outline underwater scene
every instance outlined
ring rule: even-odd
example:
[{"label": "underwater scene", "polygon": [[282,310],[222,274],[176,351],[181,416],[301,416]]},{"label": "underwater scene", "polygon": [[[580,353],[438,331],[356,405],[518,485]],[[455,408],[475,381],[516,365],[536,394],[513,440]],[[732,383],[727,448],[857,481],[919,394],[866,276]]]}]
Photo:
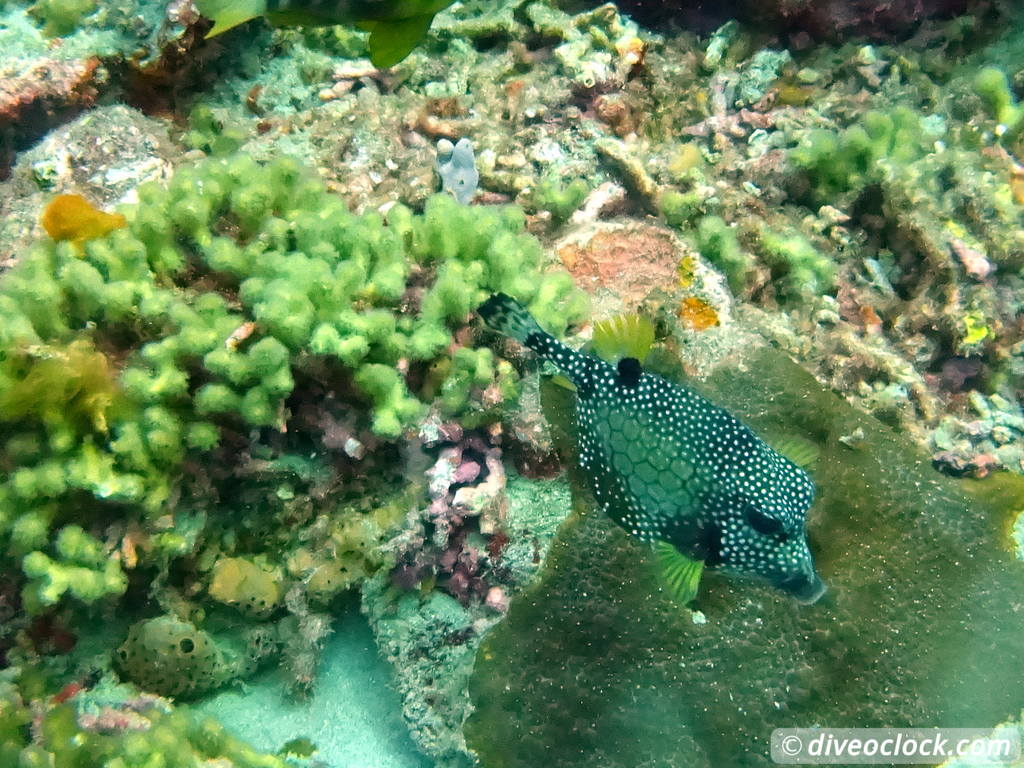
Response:
[{"label": "underwater scene", "polygon": [[[1002,0],[0,0],[0,768],[761,768],[778,763],[1024,767],[1024,118],[1024,3]],[[1016,751],[820,752],[780,728],[821,745],[838,729],[975,729],[979,743],[1015,742]]]}]

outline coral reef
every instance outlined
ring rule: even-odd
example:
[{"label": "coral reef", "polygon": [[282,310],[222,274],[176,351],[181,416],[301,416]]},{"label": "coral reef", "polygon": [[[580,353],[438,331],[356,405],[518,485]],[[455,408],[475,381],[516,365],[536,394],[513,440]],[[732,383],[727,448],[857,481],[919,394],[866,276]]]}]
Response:
[{"label": "coral reef", "polygon": [[[528,762],[553,744],[544,762],[741,762],[769,725],[856,717],[868,724],[958,716],[956,695],[990,724],[1019,712],[1020,698],[982,670],[977,687],[966,683],[983,647],[1016,659],[1015,621],[993,622],[1018,585],[1001,537],[1021,499],[1004,494],[976,501],[934,470],[1005,485],[1004,468],[1024,472],[1024,370],[1020,15],[1006,2],[574,2],[465,0],[442,11],[405,61],[375,68],[367,32],[346,26],[273,28],[261,22],[210,40],[193,2],[9,2],[0,15],[0,212],[0,271],[0,331],[0,662],[2,763],[75,765],[58,737],[86,745],[83,761],[141,764],[173,733],[167,761],[276,766],[285,760],[248,754],[182,707],[139,696],[133,685],[106,692],[109,665],[144,689],[246,705],[242,686],[263,659],[273,662],[252,701],[271,708],[283,692],[312,707],[347,672],[334,616],[358,600],[390,665],[415,744],[441,766]],[[828,614],[804,612],[752,587],[710,579],[701,614],[684,613],[655,595],[646,555],[589,514],[570,520],[545,567],[551,536],[572,506],[555,447],[564,428],[529,356],[481,331],[471,311],[492,289],[518,295],[549,330],[586,344],[586,301],[573,282],[590,294],[595,319],[641,308],[664,344],[648,365],[710,381],[709,394],[757,422],[825,444],[816,470],[823,501],[811,528],[834,588]],[[473,145],[466,206],[439,191],[435,146]],[[894,436],[756,348],[768,341],[857,408],[903,434]],[[329,742],[297,731],[287,761]],[[338,740],[310,761],[359,762]],[[535,717],[541,744],[514,729]],[[522,713],[505,707],[511,693],[523,695]],[[746,344],[740,367],[721,360]],[[967,644],[967,621],[984,642]],[[521,595],[543,568],[541,587]]]},{"label": "coral reef", "polygon": [[[423,215],[399,205],[379,214],[355,215],[290,159],[263,165],[246,156],[229,156],[178,171],[169,186],[142,185],[135,204],[107,214],[75,198],[58,197],[43,217],[48,235],[3,279],[0,302],[6,318],[0,341],[0,418],[5,426],[0,462],[13,468],[0,489],[0,533],[4,573],[18,573],[22,616],[12,628],[27,638],[32,616],[81,615],[120,602],[131,613],[153,596],[163,613],[134,623],[115,656],[119,672],[145,690],[180,698],[195,697],[252,674],[263,659],[278,658],[300,696],[311,691],[330,620],[320,611],[346,590],[394,564],[396,553],[382,548],[404,519],[411,503],[393,442],[410,438],[429,411],[460,429],[493,425],[518,392],[516,371],[489,350],[470,348],[469,310],[492,291],[508,290],[526,299],[550,327],[561,332],[587,309],[567,275],[540,271],[540,246],[523,229],[524,217],[512,207],[472,211],[444,195],[428,200]],[[491,519],[485,509],[503,490],[502,464],[494,453],[485,458],[491,481],[445,491],[451,514]],[[484,606],[486,595],[461,584],[476,568],[458,558],[462,533],[439,549],[457,556],[447,567],[451,590]],[[38,652],[21,644],[16,657],[29,662]],[[231,630],[241,614],[250,623]]]},{"label": "coral reef", "polygon": [[[14,428],[2,450],[20,466],[4,487],[6,529],[14,533],[14,553],[43,544],[47,528],[60,524],[75,492],[154,511],[164,502],[187,450],[213,451],[233,425],[286,427],[285,404],[301,376],[331,380],[371,406],[369,425],[378,436],[394,439],[428,409],[409,387],[406,376],[425,381],[423,395],[448,415],[481,418],[515,394],[511,368],[494,365],[489,350],[471,351],[454,342],[450,324],[464,323],[471,307],[493,290],[508,290],[530,300],[547,324],[562,329],[583,308],[564,275],[534,278],[539,252],[511,210],[469,214],[449,198],[434,198],[421,218],[402,207],[391,208],[387,227],[378,216],[354,217],[286,160],[264,168],[242,156],[179,172],[169,189],[143,187],[127,228],[87,241],[80,259],[81,240],[96,233],[90,220],[76,216],[62,222],[61,237],[78,243],[45,242],[4,282],[3,300],[8,319],[3,334],[2,418]],[[255,583],[259,579],[239,574],[240,560],[215,565],[211,595],[230,603],[228,581]],[[89,347],[94,343],[108,347],[130,328],[137,340],[117,354],[127,362],[115,372],[109,356]],[[82,368],[81,379],[63,377],[63,388],[47,384],[54,358]],[[45,384],[48,400],[27,401],[27,393]],[[66,309],[63,317],[43,309],[54,300]],[[33,555],[31,572],[38,579],[44,562]],[[261,587],[262,610],[277,602]]]},{"label": "coral reef", "polygon": [[[504,617],[508,599],[532,581],[545,557],[552,538],[570,503],[568,488],[563,481],[529,481],[512,474],[498,496],[504,513],[501,527],[486,538],[477,535],[477,545],[459,533],[447,537],[447,548],[435,545],[419,553],[414,542],[423,540],[435,503],[411,517],[405,529],[397,535],[391,545],[418,555],[420,563],[400,562],[391,574],[378,573],[363,586],[362,604],[384,657],[394,665],[397,686],[403,701],[402,710],[415,744],[440,765],[456,768],[469,768],[478,762],[468,749],[461,729],[472,708],[467,687],[481,639]],[[456,573],[466,572],[467,560],[475,561],[471,577],[491,585],[477,590],[470,600],[464,589],[452,584]],[[439,572],[448,591],[413,589],[434,568]],[[445,572],[449,561],[454,565],[448,576]]]},{"label": "coral reef", "polygon": [[622,0],[622,8],[647,23],[665,23],[669,21],[706,28],[737,17],[749,22],[768,24],[777,30],[808,33],[822,39],[863,35],[879,37],[904,36],[911,32],[925,19],[987,10],[989,4],[975,0],[854,0],[847,2],[835,0],[734,0],[710,8],[676,0]]}]

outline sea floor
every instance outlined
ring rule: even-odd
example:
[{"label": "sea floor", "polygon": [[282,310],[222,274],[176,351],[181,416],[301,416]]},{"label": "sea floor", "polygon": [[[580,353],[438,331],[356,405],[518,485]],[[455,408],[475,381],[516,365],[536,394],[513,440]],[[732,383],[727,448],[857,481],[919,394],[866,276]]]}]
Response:
[{"label": "sea floor", "polygon": [[275,752],[294,739],[309,739],[317,748],[312,764],[341,768],[428,768],[433,764],[416,750],[398,713],[401,707],[398,695],[391,686],[391,670],[379,655],[370,628],[354,605],[336,619],[333,633],[326,641],[316,687],[307,701],[298,701],[290,694],[285,676],[277,669],[269,670],[241,687],[231,688],[205,700],[196,707],[201,713],[217,717],[231,733],[260,750]]}]

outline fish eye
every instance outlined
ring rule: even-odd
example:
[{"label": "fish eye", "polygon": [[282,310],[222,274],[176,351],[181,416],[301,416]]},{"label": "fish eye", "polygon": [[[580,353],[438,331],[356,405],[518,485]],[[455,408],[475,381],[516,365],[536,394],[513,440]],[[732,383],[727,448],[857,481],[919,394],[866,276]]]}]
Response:
[{"label": "fish eye", "polygon": [[746,521],[754,530],[763,535],[770,536],[777,536],[784,533],[784,530],[782,522],[752,507],[747,506],[744,511]]}]

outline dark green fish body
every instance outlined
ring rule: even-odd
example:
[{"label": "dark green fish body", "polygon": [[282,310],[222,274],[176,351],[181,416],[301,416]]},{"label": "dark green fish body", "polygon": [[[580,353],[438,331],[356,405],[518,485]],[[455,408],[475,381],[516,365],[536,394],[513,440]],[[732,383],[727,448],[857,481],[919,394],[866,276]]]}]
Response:
[{"label": "dark green fish body", "polygon": [[571,349],[541,329],[525,309],[508,296],[496,294],[477,310],[489,326],[519,341],[558,367],[575,384],[577,395],[575,422],[580,464],[602,509],[631,534],[646,542],[668,542],[686,556],[733,573],[756,576],[808,603],[817,600],[826,589],[816,572],[806,538],[805,518],[814,497],[814,486],[808,474],[766,444],[731,414],[686,388],[642,370],[636,358],[626,358],[615,365]]}]

